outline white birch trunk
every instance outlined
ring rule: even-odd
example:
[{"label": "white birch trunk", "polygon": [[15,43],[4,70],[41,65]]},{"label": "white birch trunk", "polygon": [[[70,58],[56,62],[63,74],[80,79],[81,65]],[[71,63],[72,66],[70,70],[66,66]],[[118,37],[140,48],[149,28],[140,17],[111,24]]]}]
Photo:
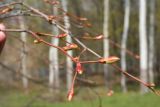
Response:
[{"label": "white birch trunk", "polygon": [[[147,56],[148,56],[147,53],[148,55],[147,51],[148,53],[147,48],[147,41],[146,26],[146,0],[140,0],[140,4],[139,15],[139,36],[140,42],[139,40],[140,44],[140,79],[144,81],[145,82],[149,81],[148,80],[147,75],[147,68],[148,64],[147,61],[148,63]],[[141,84],[141,85],[140,89],[141,93],[145,93],[148,92],[147,86],[146,88],[145,86]]]},{"label": "white birch trunk", "polygon": [[[73,64],[72,60],[68,57],[66,59],[66,66],[67,74],[66,72],[67,78],[67,90],[69,90],[71,86],[72,82],[73,74],[73,70],[72,72],[73,68]],[[68,31],[68,33],[71,26],[70,25],[69,17],[68,16],[64,16],[64,23],[65,27]],[[68,9],[68,0],[61,0],[62,2],[62,7],[67,13]],[[66,40],[71,43],[72,43],[72,40],[70,36],[67,36]],[[71,56],[73,55],[72,51],[68,51],[67,53]]]},{"label": "white birch trunk", "polygon": [[[60,85],[59,72],[59,65],[58,60],[59,62],[58,57],[58,49],[54,48],[55,47],[50,47],[49,50],[49,63],[50,61],[49,66],[49,80],[50,92],[53,92],[54,88],[56,93],[57,92],[58,92],[59,89],[58,89]],[[56,38],[51,38],[51,43],[54,45],[58,46],[59,42],[60,41]],[[53,35],[58,35],[59,33],[59,31],[57,27],[55,26],[54,25],[52,29]],[[57,8],[55,7],[53,7],[53,11],[54,15],[55,15],[59,14],[57,12]]]},{"label": "white birch trunk", "polygon": [[154,72],[153,68],[154,62],[154,40],[155,30],[154,32],[155,28],[154,30],[155,20],[154,22],[155,18],[155,0],[150,0],[150,20],[149,24],[150,22],[149,35],[149,52],[148,50],[149,54],[148,65],[149,69],[148,67],[149,75],[149,82],[154,83]]},{"label": "white birch trunk", "polygon": [[[121,48],[121,67],[123,71],[126,71],[127,70],[126,59],[126,53],[127,41],[128,35],[129,25],[130,11],[130,0],[125,0],[125,6],[124,21],[124,25],[122,37],[121,46],[122,50]],[[122,75],[121,78],[121,83],[122,91],[125,92],[127,91],[126,82],[126,78],[124,74],[120,74]]]},{"label": "white birch trunk", "polygon": [[[27,53],[26,55],[27,51],[26,48],[27,36],[25,32],[21,32],[20,36],[21,35],[20,37],[22,42],[23,42],[21,50],[21,73],[25,76],[22,76],[22,81],[24,89],[26,89],[27,91],[28,87],[28,78],[27,78],[29,75],[27,69]],[[23,16],[19,16],[19,19],[20,29],[26,29],[25,25],[25,21]]]},{"label": "white birch trunk", "polygon": [[[109,0],[104,0],[104,18],[103,29],[103,33],[105,38],[103,42],[104,57],[109,57],[109,42],[108,38],[109,34],[108,28],[109,24]],[[111,88],[110,83],[110,77],[111,79],[110,75],[111,76],[109,72],[108,66],[106,63],[104,66],[104,73],[106,86],[109,88]]]}]

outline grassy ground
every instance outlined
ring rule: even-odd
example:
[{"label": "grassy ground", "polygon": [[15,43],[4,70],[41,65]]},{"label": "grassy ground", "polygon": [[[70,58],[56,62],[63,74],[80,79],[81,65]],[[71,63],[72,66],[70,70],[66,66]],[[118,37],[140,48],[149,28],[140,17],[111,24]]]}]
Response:
[{"label": "grassy ground", "polygon": [[[45,98],[40,98],[40,96],[35,96],[37,95],[32,93],[27,95],[22,92],[18,91],[2,92],[2,90],[1,89],[0,96],[0,107],[99,107],[99,100],[94,96],[90,96],[90,100],[88,99],[89,97],[88,97],[90,93],[88,92],[84,92],[83,95],[76,95],[74,100],[70,102],[66,101],[60,102],[55,102],[52,98],[52,100]],[[115,93],[113,96],[109,97],[103,95],[102,98],[102,106],[100,107],[160,107],[160,97],[150,93],[151,94],[141,95],[137,93],[129,93],[125,94],[119,93]],[[63,94],[62,97],[64,98]],[[81,99],[78,98],[81,97]]]}]

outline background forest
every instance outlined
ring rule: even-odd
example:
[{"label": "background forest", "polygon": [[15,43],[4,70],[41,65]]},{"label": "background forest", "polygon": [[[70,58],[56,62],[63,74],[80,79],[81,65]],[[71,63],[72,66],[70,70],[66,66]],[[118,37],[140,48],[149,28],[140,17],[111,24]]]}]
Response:
[{"label": "background forest", "polygon": [[[3,50],[0,56],[0,107],[24,107],[39,107],[66,106],[71,107],[76,105],[82,107],[111,106],[130,107],[134,106],[141,107],[145,106],[152,107],[150,106],[158,107],[158,101],[159,97],[155,94],[159,94],[160,76],[160,52],[159,48],[160,42],[160,0],[0,0],[0,23],[3,23],[6,27],[7,40]],[[46,41],[56,46],[62,47],[72,58],[68,57],[61,51],[51,46],[47,46],[37,39],[33,38],[30,33],[10,31],[15,29],[28,29],[34,32]],[[76,75],[77,65],[73,60],[75,58],[81,61],[82,69],[80,68],[83,72],[81,75]],[[67,93],[68,95],[73,88],[74,91],[73,101],[69,102],[67,100]],[[33,10],[36,9],[48,16],[52,20],[47,20]],[[105,58],[111,58],[111,61],[107,59],[106,64],[98,63],[90,63],[90,61],[102,61],[103,57]],[[117,62],[111,63],[114,58],[121,58]],[[75,46],[73,50],[68,49],[71,44]],[[127,75],[130,74],[140,79],[135,79]],[[22,2],[27,5],[17,4]],[[4,9],[10,9],[5,12]],[[10,3],[18,3],[12,5]],[[47,34],[53,34],[48,36]]]}]

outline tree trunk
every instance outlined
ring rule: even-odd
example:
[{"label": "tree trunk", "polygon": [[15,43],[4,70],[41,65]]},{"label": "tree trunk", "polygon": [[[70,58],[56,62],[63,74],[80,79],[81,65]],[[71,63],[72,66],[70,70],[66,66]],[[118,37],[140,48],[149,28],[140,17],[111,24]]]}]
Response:
[{"label": "tree trunk", "polygon": [[[104,0],[104,17],[103,30],[104,36],[105,38],[103,42],[104,46],[103,44],[104,56],[105,57],[109,57],[109,42],[108,38],[109,34],[108,28],[109,24],[109,0]],[[110,73],[112,72],[109,72],[108,66],[106,63],[104,66],[104,73],[106,86],[109,88],[111,88],[111,83],[110,82],[111,78],[110,75],[111,77]]]},{"label": "tree trunk", "polygon": [[[147,41],[146,26],[146,0],[140,0],[140,4],[139,15],[139,36],[140,42],[139,40],[140,44],[140,79],[144,81],[145,82],[149,81],[148,80],[147,75],[147,63],[148,65],[147,60],[148,62],[147,57],[148,52],[147,49]],[[146,88],[145,86],[141,84],[140,90],[142,94],[148,92],[147,86]]]},{"label": "tree trunk", "polygon": [[[58,49],[54,48],[55,47],[50,47],[49,50],[49,63],[50,61],[49,66],[49,80],[50,92],[53,92],[54,88],[56,93],[57,92],[58,92],[60,84],[59,74],[59,70],[58,55]],[[51,38],[51,43],[54,45],[58,46],[59,42],[60,41],[56,38]],[[55,26],[53,26],[52,31],[53,35],[58,35],[59,33],[59,31],[57,27]],[[57,8],[55,7],[53,7],[53,14],[55,15],[59,14],[57,12]]]},{"label": "tree trunk", "polygon": [[[125,0],[125,6],[124,21],[124,25],[122,37],[121,46],[122,50],[121,48],[121,67],[123,71],[126,71],[127,70],[126,59],[126,53],[127,41],[128,35],[129,25],[130,11],[130,0]],[[120,74],[122,75],[121,78],[121,85],[123,92],[126,92],[127,91],[126,82],[126,78],[124,74]]]},{"label": "tree trunk", "polygon": [[[27,36],[25,32],[21,32],[20,36],[21,34],[20,38],[21,36],[21,41],[23,42],[21,50],[21,73],[26,76],[22,76],[22,81],[24,89],[27,91],[28,87],[28,80],[27,76],[29,76],[27,69],[27,53],[26,55],[27,51],[26,46]],[[25,25],[25,21],[23,16],[19,16],[19,20],[20,28],[22,29],[26,29]]]},{"label": "tree trunk", "polygon": [[[66,59],[66,65],[67,75],[66,73],[67,77],[67,90],[69,90],[71,86],[72,82],[73,75],[72,77],[73,71],[72,72],[73,68],[73,64],[72,60],[68,57]],[[69,17],[68,16],[64,16],[64,23],[65,27],[68,31],[69,33],[70,26]],[[61,0],[62,2],[62,7],[67,13],[68,9],[68,0]],[[72,43],[72,40],[70,36],[67,36],[66,40],[71,43]],[[72,51],[69,51],[67,52],[71,57],[73,53],[72,52]]]},{"label": "tree trunk", "polygon": [[154,22],[155,18],[155,0],[150,0],[150,20],[149,25],[150,23],[149,34],[149,52],[148,50],[149,54],[148,65],[149,69],[148,67],[149,75],[149,82],[154,83],[154,73],[153,69],[154,61],[154,42],[155,28],[154,30],[155,20]]}]

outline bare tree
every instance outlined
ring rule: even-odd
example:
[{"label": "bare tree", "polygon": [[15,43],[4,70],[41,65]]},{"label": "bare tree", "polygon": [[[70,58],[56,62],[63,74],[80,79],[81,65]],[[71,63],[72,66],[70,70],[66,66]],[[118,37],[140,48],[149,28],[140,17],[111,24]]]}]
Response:
[{"label": "bare tree", "polygon": [[[109,32],[108,28],[109,24],[109,0],[104,0],[104,17],[103,30],[104,36],[105,38],[103,42],[104,46],[103,44],[104,56],[105,57],[109,57],[109,39],[108,41]],[[104,66],[104,72],[106,85],[108,85],[108,87],[111,87],[109,81],[110,81],[109,77],[110,79],[110,75],[108,67],[109,67],[106,63]]]},{"label": "bare tree", "polygon": [[148,64],[149,69],[148,67],[149,76],[149,80],[152,84],[154,81],[154,73],[153,69],[154,61],[154,42],[155,28],[154,30],[155,26],[154,28],[155,23],[154,19],[155,21],[155,0],[150,0],[150,4],[149,2],[150,8],[150,18],[149,25],[150,23],[149,32],[149,51],[148,49],[149,55],[148,63],[149,65]]},{"label": "bare tree", "polygon": [[[69,90],[72,84],[72,80],[73,76],[72,77],[73,72],[72,71],[73,67],[73,63],[71,59],[68,57],[66,58],[66,62],[67,66],[66,64],[67,74],[67,89]],[[67,31],[69,35],[70,25],[69,17],[65,15],[64,18],[64,23],[65,27],[67,30]],[[62,2],[62,6],[63,10],[67,12],[68,10],[68,1],[66,0],[61,0]],[[66,40],[71,43],[72,43],[72,40],[70,36],[67,36]],[[72,52],[72,51],[69,51],[67,52],[71,57],[73,53]]]},{"label": "bare tree", "polygon": [[[124,21],[123,32],[122,36],[121,47],[121,67],[123,71],[126,71],[127,70],[126,59],[126,53],[127,41],[128,35],[129,25],[130,11],[130,0],[125,0],[125,6]],[[121,79],[121,85],[123,92],[126,92],[127,91],[126,82],[126,78],[124,74],[122,74]]]},{"label": "bare tree", "polygon": [[[21,54],[21,73],[24,75],[28,76],[29,75],[27,69],[27,56],[26,52],[27,54],[26,44],[27,40],[27,36],[25,32],[21,32],[21,36],[20,37],[23,44],[22,43]],[[20,28],[22,29],[26,29],[26,25],[25,27],[26,24],[23,16],[20,16],[18,17],[19,19]],[[26,89],[27,91],[28,85],[28,78],[27,78],[23,76],[22,77],[22,81],[24,89]]]},{"label": "bare tree", "polygon": [[[58,89],[60,85],[59,73],[59,69],[58,56],[58,49],[54,48],[55,47],[50,47],[49,50],[49,63],[50,61],[49,66],[49,80],[50,92],[53,92],[53,87],[57,93],[58,91]],[[56,46],[58,46],[59,42],[59,39],[55,38],[51,38],[51,43]],[[53,26],[52,29],[53,36],[54,35],[58,35],[59,33],[59,31],[57,27]],[[58,13],[57,7],[54,7],[53,5],[53,14],[55,15],[59,14]]]},{"label": "bare tree", "polygon": [[[147,51],[148,53],[147,48],[147,41],[146,26],[146,0],[140,0],[139,16],[139,38],[140,42],[139,40],[140,44],[139,43],[140,47],[140,75],[141,81],[142,79],[145,83],[146,82],[148,81],[147,74],[147,68],[148,64],[147,61],[148,63],[147,57],[148,59],[147,53],[148,55]],[[140,89],[141,93],[145,93],[149,91],[148,90],[145,86],[141,84],[141,88]]]}]

